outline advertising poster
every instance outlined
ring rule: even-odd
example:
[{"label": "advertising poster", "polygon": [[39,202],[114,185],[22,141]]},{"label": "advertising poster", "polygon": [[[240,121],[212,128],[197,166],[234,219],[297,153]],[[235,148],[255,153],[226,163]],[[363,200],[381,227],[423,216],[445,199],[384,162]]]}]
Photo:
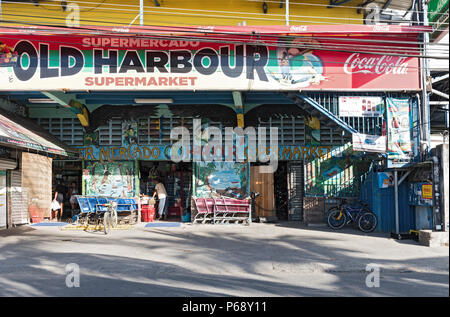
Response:
[{"label": "advertising poster", "polygon": [[119,198],[118,197],[135,197],[135,161],[113,162],[96,162],[86,162],[85,168],[83,172],[83,179],[85,186],[84,195],[89,196],[102,196]]},{"label": "advertising poster", "polygon": [[376,175],[378,176],[378,184],[379,188],[388,188],[394,186],[394,176],[392,172],[380,172]]},{"label": "advertising poster", "polygon": [[382,97],[353,96],[339,96],[339,116],[346,117],[381,117],[384,113],[385,106],[384,105],[384,101]]},{"label": "advertising poster", "polygon": [[352,136],[353,151],[361,151],[381,153],[386,153],[386,136],[369,135],[357,133],[353,133]]},{"label": "advertising poster", "polygon": [[388,135],[387,144],[388,161],[389,159],[391,166],[401,166],[410,162],[412,149],[411,134],[411,130],[410,110],[409,99],[404,99],[386,98],[387,102],[387,131]]}]

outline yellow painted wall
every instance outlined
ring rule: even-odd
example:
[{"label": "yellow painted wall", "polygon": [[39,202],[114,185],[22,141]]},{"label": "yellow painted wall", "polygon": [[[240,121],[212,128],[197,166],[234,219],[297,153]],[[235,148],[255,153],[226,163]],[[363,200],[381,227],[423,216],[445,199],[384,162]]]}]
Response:
[{"label": "yellow painted wall", "polygon": [[[285,7],[281,8],[278,0],[268,0],[268,14],[262,14],[262,2],[247,0],[160,0],[161,7],[156,7],[153,0],[144,0],[145,10],[144,25],[244,25],[285,25]],[[139,12],[139,0],[81,0],[79,1],[65,1],[69,4],[74,2],[80,7],[80,25],[128,25],[135,19]],[[337,7],[331,9],[327,8],[329,0],[291,0],[290,11],[290,25],[325,24],[362,24],[362,14],[357,14],[356,8]],[[62,11],[61,1],[40,1],[39,7],[27,1],[23,3],[2,3],[2,20],[21,24],[34,23],[61,24],[65,25],[67,16],[71,13]],[[356,6],[360,1],[354,0],[345,4],[345,6]],[[139,18],[137,18],[132,25],[139,25]],[[317,5],[306,5],[301,3],[315,4]]]}]

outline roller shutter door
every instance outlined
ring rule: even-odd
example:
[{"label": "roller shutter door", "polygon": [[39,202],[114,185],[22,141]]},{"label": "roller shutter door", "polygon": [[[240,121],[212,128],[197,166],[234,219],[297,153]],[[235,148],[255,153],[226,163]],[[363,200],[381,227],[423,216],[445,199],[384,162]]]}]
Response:
[{"label": "roller shutter door", "polygon": [[22,188],[22,170],[15,170],[11,172],[11,216],[13,225],[18,225],[25,224],[29,223],[28,212],[26,206],[27,196],[26,198],[26,193]]}]

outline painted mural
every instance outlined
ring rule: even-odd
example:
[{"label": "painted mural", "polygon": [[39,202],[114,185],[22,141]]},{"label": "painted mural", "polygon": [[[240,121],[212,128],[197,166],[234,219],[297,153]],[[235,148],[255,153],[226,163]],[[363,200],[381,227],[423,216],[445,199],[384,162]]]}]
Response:
[{"label": "painted mural", "polygon": [[137,122],[132,120],[124,120],[122,123],[122,144],[123,146],[127,146],[138,143],[138,129]]},{"label": "painted mural", "polygon": [[83,171],[83,181],[84,187],[83,194],[89,196],[125,197],[134,197],[136,192],[135,179],[135,162],[131,161],[125,162],[101,162],[97,161],[95,162],[87,162]]},{"label": "painted mural", "polygon": [[319,158],[306,163],[305,166],[305,195],[310,196],[351,197],[353,197],[359,190],[359,176],[367,171],[372,160],[371,156],[361,152],[354,152],[350,143],[346,145],[333,149],[330,153]]},{"label": "painted mural", "polygon": [[241,199],[249,197],[250,193],[249,182],[249,163],[218,162],[199,162],[195,164],[195,197],[218,197],[223,196]]},{"label": "painted mural", "polygon": [[305,118],[305,130],[306,142],[312,144],[316,145],[320,144],[320,122],[318,118],[314,117],[309,117]]}]

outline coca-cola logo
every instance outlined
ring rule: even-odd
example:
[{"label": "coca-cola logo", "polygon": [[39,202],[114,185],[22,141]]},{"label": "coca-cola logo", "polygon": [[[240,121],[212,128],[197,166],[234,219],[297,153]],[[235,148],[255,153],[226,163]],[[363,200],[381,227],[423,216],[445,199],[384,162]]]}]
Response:
[{"label": "coca-cola logo", "polygon": [[290,28],[290,32],[303,32],[307,31],[307,26],[291,26]]},{"label": "coca-cola logo", "polygon": [[406,57],[400,57],[385,55],[379,57],[369,56],[365,56],[359,53],[354,53],[349,56],[345,63],[343,67],[346,74],[355,74],[359,73],[368,74],[384,74],[405,75],[407,74],[408,64],[406,61]]}]

